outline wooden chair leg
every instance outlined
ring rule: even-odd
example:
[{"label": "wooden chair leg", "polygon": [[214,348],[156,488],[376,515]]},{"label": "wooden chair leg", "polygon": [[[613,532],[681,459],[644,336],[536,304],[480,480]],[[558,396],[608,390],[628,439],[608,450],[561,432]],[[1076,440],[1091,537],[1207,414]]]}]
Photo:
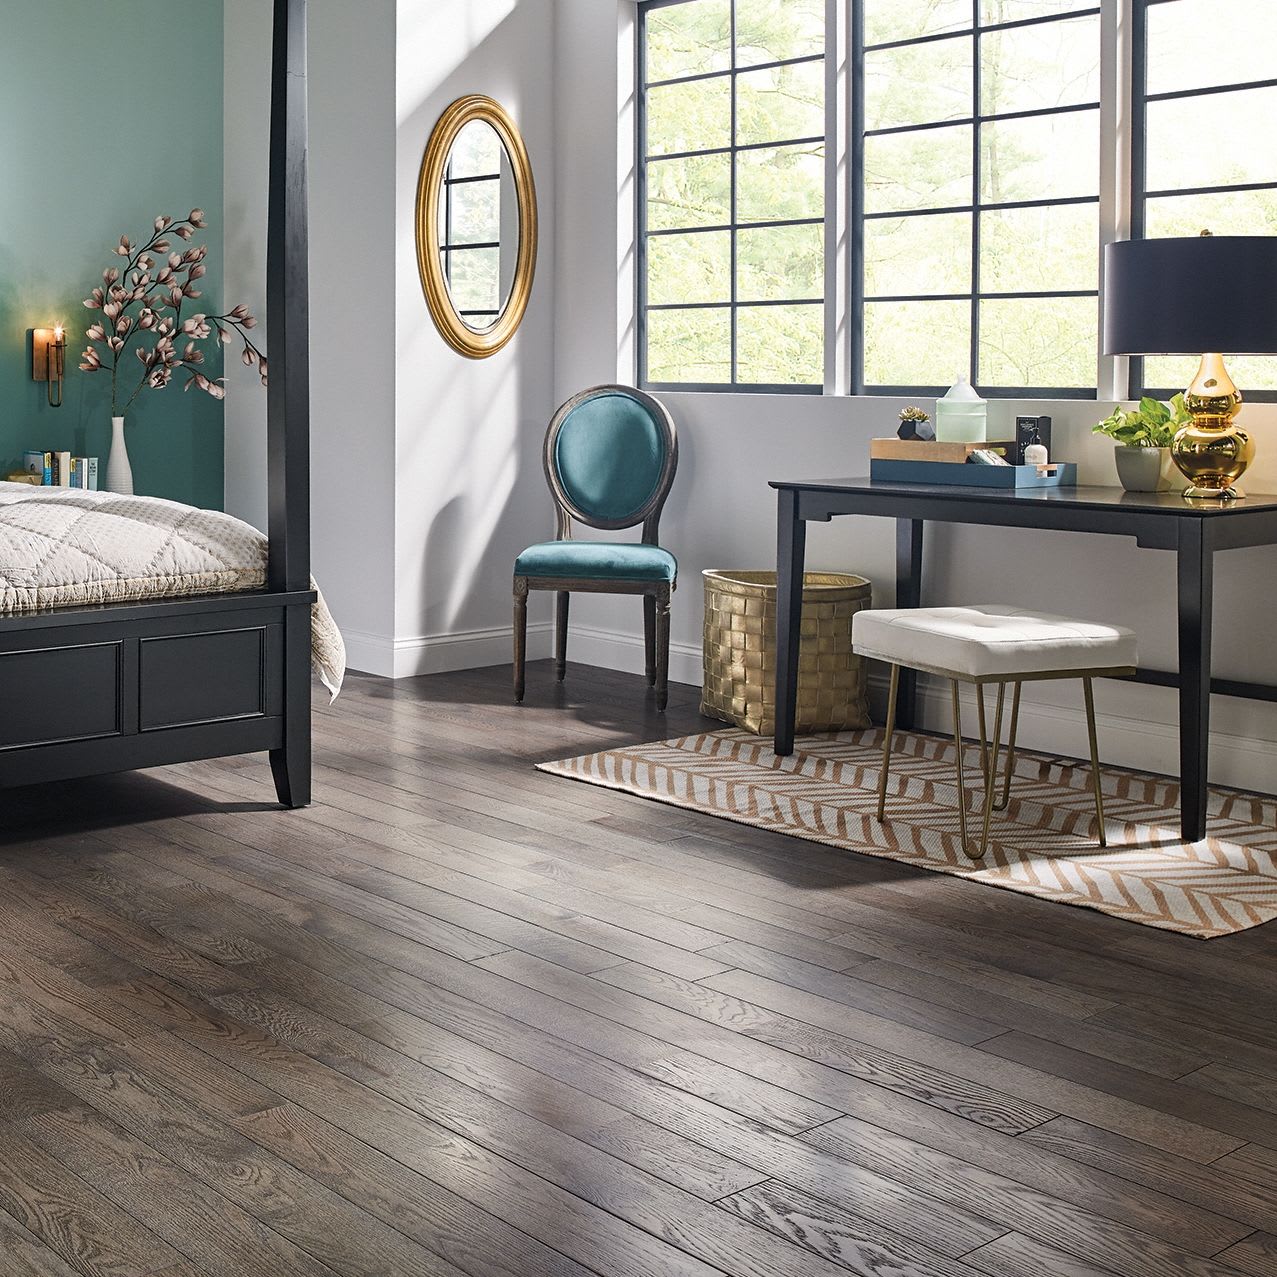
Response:
[{"label": "wooden chair leg", "polygon": [[655,636],[656,658],[655,683],[657,710],[663,713],[666,708],[668,695],[668,681],[670,630],[670,591],[666,588],[655,601]]},{"label": "wooden chair leg", "polygon": [[656,681],[656,615],[657,601],[655,596],[650,594],[643,597],[644,613],[645,661],[645,673],[648,685],[653,686]]},{"label": "wooden chair leg", "polygon": [[891,754],[891,750],[896,718],[900,673],[900,665],[892,664],[889,697],[883,744],[883,754],[880,772],[876,818],[880,822],[884,820],[885,802]]},{"label": "wooden chair leg", "polygon": [[525,680],[528,584],[526,578],[516,577],[514,581],[513,624],[513,681],[515,703],[521,703],[524,697]]},{"label": "wooden chair leg", "polygon": [[556,597],[556,619],[555,642],[556,678],[559,682],[565,681],[570,593],[566,591],[558,591]]}]

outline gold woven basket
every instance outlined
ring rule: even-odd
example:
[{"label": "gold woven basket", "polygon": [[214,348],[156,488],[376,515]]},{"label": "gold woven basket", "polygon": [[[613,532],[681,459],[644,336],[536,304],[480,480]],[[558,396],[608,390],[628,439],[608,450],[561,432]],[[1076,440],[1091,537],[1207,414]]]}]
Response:
[{"label": "gold woven basket", "polygon": [[[703,657],[704,673],[701,712],[761,735],[771,735],[775,727],[775,667],[777,592],[775,571],[704,571],[705,597]],[[853,614],[870,604],[871,586],[864,578],[847,574],[812,572],[804,575],[796,727],[799,733],[869,728],[865,662],[852,649],[851,630]]]}]

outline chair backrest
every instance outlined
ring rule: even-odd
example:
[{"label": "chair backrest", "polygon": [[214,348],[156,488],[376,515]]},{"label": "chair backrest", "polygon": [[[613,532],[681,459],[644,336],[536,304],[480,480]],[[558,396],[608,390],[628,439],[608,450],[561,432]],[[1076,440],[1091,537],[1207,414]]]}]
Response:
[{"label": "chair backrest", "polygon": [[675,476],[678,456],[677,434],[670,414],[658,400],[642,391],[618,385],[591,387],[560,406],[547,431],[544,448],[545,475],[557,506],[559,539],[570,537],[572,520],[593,528],[618,529],[643,524],[643,541],[656,543],[660,514]]}]

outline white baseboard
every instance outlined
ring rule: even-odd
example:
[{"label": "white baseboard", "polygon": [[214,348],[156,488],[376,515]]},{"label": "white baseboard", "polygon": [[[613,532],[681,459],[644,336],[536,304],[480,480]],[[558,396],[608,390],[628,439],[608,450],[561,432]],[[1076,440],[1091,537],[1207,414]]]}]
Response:
[{"label": "white baseboard", "polygon": [[[347,630],[343,631],[349,669],[395,679],[477,668],[510,663],[512,639],[510,626],[394,639]],[[527,639],[527,654],[530,661],[552,656],[552,623],[529,623]]]},{"label": "white baseboard", "polygon": [[[601,630],[572,624],[569,631],[568,659],[601,668],[641,674],[645,671],[643,635]],[[701,686],[703,666],[701,645],[671,642],[669,677],[672,682]]]}]

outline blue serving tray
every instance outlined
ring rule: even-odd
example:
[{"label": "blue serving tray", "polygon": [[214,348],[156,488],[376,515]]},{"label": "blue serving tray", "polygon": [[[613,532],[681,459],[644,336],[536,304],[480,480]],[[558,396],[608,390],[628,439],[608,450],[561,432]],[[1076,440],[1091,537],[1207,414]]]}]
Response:
[{"label": "blue serving tray", "polygon": [[1027,489],[1077,486],[1077,464],[1068,462],[1053,463],[1047,473],[1040,473],[1036,465],[994,466],[977,464],[887,459],[870,459],[870,476],[872,480],[907,483],[1011,489]]}]

